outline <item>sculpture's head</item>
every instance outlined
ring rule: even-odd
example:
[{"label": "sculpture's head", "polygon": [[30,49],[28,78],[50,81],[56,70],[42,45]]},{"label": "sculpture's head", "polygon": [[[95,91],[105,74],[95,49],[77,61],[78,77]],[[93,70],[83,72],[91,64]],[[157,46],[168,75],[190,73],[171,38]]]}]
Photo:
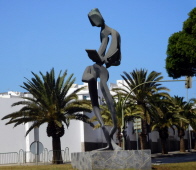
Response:
[{"label": "sculpture's head", "polygon": [[102,27],[104,24],[104,20],[100,12],[96,7],[95,9],[93,9],[89,12],[88,16],[90,21],[92,25],[93,26]]}]

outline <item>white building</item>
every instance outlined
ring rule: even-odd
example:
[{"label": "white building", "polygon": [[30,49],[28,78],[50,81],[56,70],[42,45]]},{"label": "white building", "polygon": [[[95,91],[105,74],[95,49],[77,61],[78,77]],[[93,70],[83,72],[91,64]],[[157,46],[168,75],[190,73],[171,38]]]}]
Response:
[{"label": "white building", "polygon": [[[21,148],[25,151],[30,151],[30,144],[36,140],[39,140],[48,150],[52,150],[52,138],[47,136],[46,132],[46,128],[47,124],[40,126],[39,132],[35,130],[31,132],[25,138],[25,134],[30,125],[31,124],[20,125],[14,128],[13,129],[13,124],[9,125],[4,124],[9,120],[0,120],[0,134],[1,138],[0,143],[0,153],[11,152],[18,152]],[[70,153],[75,152],[87,151],[95,149],[100,147],[106,142],[101,129],[93,129],[89,125],[82,122],[83,121],[72,120],[68,129],[65,126],[65,133],[61,140],[61,147],[63,150],[68,147]],[[22,107],[18,106],[11,107],[12,104],[18,101],[22,101],[21,96],[29,96],[29,93],[25,93],[8,91],[7,93],[0,93],[0,118],[1,118],[8,114],[18,110]],[[134,123],[130,122],[127,129],[127,149],[137,149],[137,141],[135,132],[133,130],[133,124]],[[158,132],[151,132],[149,135],[149,144],[151,148],[152,152],[161,152],[161,147]],[[171,130],[168,145],[170,150],[179,150],[179,140],[176,132],[175,136]],[[87,87],[78,94],[80,99],[90,99]],[[117,80],[117,84],[110,84],[110,89],[114,87],[122,87],[122,83],[125,83],[121,80]],[[74,84],[70,90],[70,92],[78,88],[83,86],[88,86],[85,82],[83,85]],[[102,98],[102,94],[100,90],[99,83],[98,84],[98,94],[100,98]],[[93,116],[93,113],[88,113],[89,116]]]}]

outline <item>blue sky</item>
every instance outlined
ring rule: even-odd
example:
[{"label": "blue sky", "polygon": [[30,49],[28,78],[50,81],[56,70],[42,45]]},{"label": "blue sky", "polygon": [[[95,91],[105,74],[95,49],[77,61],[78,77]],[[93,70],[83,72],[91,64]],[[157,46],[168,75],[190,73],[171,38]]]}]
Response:
[{"label": "blue sky", "polygon": [[[68,74],[74,73],[76,79],[76,83],[82,84],[81,79],[84,69],[93,63],[86,55],[85,49],[98,49],[100,44],[99,35],[100,28],[92,27],[88,19],[87,15],[90,10],[98,7],[104,18],[107,25],[115,29],[120,33],[122,42],[122,62],[120,66],[109,68],[110,76],[109,83],[115,83],[117,79],[121,79],[121,75],[123,71],[130,72],[135,69],[139,69],[143,68],[149,71],[153,71],[161,72],[165,80],[173,80],[167,76],[165,68],[166,50],[169,36],[182,29],[182,24],[187,18],[189,13],[195,6],[195,0],[121,0],[70,0],[0,0],[0,80],[0,92],[5,92],[9,90],[18,91],[24,91],[20,86],[25,81],[24,77],[32,78],[31,70],[35,73],[50,71],[50,69],[54,67],[57,74],[61,70],[68,70]],[[170,82],[162,84],[169,88],[171,95],[187,96],[187,91],[183,82]],[[196,97],[196,81],[193,81],[193,88],[188,90],[188,98]]]}]

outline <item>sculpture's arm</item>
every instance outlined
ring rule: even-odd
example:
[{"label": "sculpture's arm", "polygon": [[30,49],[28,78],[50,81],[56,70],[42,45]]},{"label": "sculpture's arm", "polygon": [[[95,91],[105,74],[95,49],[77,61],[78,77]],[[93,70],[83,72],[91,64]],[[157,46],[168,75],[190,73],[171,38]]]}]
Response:
[{"label": "sculpture's arm", "polygon": [[[98,55],[99,53],[100,57],[104,57],[105,56],[106,49],[109,41],[109,37],[105,36],[106,35],[101,34],[101,43],[100,47],[98,51]],[[107,60],[104,59],[106,58],[103,59],[105,63],[105,60],[107,63]]]},{"label": "sculpture's arm", "polygon": [[105,54],[104,59],[107,68],[111,66],[111,65],[116,66],[120,65],[121,58],[120,41],[120,36],[118,32],[112,29],[111,32],[111,38],[110,42],[111,40],[110,46]]}]

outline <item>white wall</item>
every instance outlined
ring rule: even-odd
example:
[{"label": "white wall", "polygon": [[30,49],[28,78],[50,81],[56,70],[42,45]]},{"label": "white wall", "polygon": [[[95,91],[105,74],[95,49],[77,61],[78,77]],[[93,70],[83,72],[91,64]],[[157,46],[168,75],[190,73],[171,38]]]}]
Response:
[{"label": "white wall", "polygon": [[93,129],[90,125],[86,124],[84,124],[84,133],[85,131],[84,136],[85,136],[84,141],[87,142],[106,142],[106,141],[101,128],[97,129]]},{"label": "white wall", "polygon": [[131,141],[136,141],[137,139],[136,140],[136,135],[137,134],[133,133],[133,121],[132,123],[131,121],[127,123],[127,130],[126,128],[127,135]]},{"label": "white wall", "polygon": [[61,139],[61,145],[64,150],[66,146],[67,148],[68,146],[70,153],[75,152],[81,152],[82,150],[81,141],[82,143],[81,139],[81,135],[82,136],[84,135],[84,131],[80,129],[82,124],[83,124],[83,122],[75,120],[71,120],[70,123],[69,127],[65,129],[65,134]]},{"label": "white wall", "polygon": [[[5,125],[6,121],[7,123],[9,119],[5,120],[0,120],[0,153],[9,152],[17,152],[21,149],[25,150],[25,127],[24,125],[20,125],[14,128],[13,129],[13,124],[7,125]],[[12,104],[16,102],[22,100],[18,98],[0,98],[0,119],[6,115],[11,113],[15,111],[17,111],[22,107],[20,106],[11,107]]]},{"label": "white wall", "polygon": [[149,136],[152,142],[158,142],[159,136],[159,135],[158,131],[151,131],[153,132],[149,133]]}]

